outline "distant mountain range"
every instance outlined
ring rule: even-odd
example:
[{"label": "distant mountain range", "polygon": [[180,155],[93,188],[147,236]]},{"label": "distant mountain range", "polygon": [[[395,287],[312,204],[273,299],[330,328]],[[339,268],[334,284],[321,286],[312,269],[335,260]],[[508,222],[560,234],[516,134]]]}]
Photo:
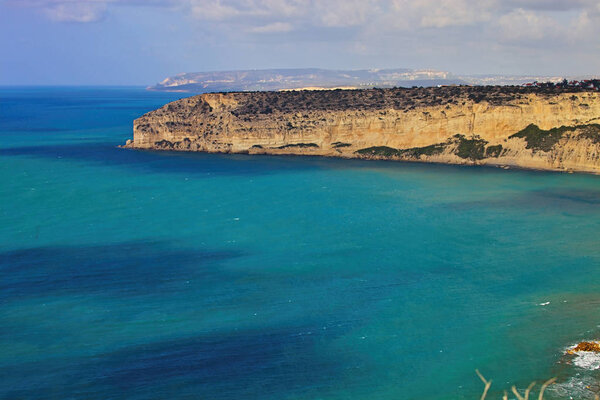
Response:
[{"label": "distant mountain range", "polygon": [[432,70],[392,69],[346,70],[308,69],[278,69],[248,70],[183,73],[170,77],[147,89],[161,91],[198,93],[228,91],[268,91],[302,89],[316,89],[390,87],[432,86],[458,84],[485,85],[506,85],[521,84],[534,81],[560,81],[564,77],[538,76],[520,76],[474,75],[456,76],[448,72]]}]

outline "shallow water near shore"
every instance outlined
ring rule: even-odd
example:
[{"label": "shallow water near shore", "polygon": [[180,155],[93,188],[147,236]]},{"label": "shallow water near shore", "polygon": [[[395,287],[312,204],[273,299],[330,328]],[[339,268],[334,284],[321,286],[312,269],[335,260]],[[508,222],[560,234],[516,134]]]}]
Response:
[{"label": "shallow water near shore", "polygon": [[478,399],[483,386],[473,371],[477,368],[493,382],[492,397],[514,384],[520,387],[558,375],[560,384],[548,396],[587,396],[598,374],[562,355],[566,347],[580,340],[600,338],[600,245],[600,176],[468,167],[332,159],[135,151],[115,147],[131,137],[132,119],[183,95],[148,92],[140,88],[0,88],[0,110],[0,398],[13,399]]}]

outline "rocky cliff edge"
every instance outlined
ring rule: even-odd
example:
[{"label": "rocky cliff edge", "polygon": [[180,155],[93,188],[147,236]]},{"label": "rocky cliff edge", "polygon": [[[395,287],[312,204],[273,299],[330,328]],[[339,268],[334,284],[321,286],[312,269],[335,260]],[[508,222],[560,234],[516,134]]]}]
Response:
[{"label": "rocky cliff edge", "polygon": [[452,86],[435,88],[268,92],[209,93],[172,102],[135,120],[133,140],[128,141],[125,148],[259,154],[284,154],[334,156],[338,157],[507,166],[600,173],[600,92],[594,91],[493,86],[489,87]]}]

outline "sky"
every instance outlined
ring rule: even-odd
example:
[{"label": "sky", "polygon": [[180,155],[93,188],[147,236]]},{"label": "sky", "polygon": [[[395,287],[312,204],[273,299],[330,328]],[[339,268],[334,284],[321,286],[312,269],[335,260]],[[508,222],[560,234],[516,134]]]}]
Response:
[{"label": "sky", "polygon": [[0,0],[0,85],[151,85],[177,73],[221,70],[312,67],[336,69],[404,68],[433,69],[459,74],[500,74],[570,76],[577,75],[600,75],[600,0]]}]

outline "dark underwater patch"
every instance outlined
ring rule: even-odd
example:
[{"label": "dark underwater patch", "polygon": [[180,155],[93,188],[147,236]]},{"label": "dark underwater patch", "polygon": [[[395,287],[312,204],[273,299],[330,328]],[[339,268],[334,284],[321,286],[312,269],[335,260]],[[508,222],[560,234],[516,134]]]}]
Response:
[{"label": "dark underwater patch", "polygon": [[179,173],[192,174],[197,176],[218,175],[250,176],[255,175],[275,174],[287,171],[312,170],[321,168],[321,166],[304,158],[278,157],[264,157],[241,155],[227,155],[190,152],[138,150],[121,149],[110,143],[84,143],[32,146],[24,146],[0,149],[0,156],[31,157],[53,159],[63,158],[70,159],[108,166],[117,166],[132,170],[138,173]]},{"label": "dark underwater patch", "polygon": [[0,300],[9,301],[24,297],[55,295],[80,294],[92,295],[97,294],[127,296],[153,293],[158,290],[165,292],[177,290],[178,286],[172,283],[192,278],[202,280],[206,290],[210,290],[210,285],[223,279],[220,273],[219,263],[233,258],[240,257],[241,253],[220,251],[185,249],[177,249],[160,242],[132,242],[110,245],[88,246],[64,246],[31,248],[0,253],[0,274],[4,277],[0,282]]},{"label": "dark underwater patch", "polygon": [[362,362],[350,353],[341,353],[327,347],[328,343],[348,332],[350,325],[341,323],[322,330],[322,324],[263,327],[259,329],[209,333],[197,336],[135,345],[91,357],[80,357],[20,365],[15,369],[5,371],[12,382],[16,382],[16,374],[30,378],[0,394],[10,398],[161,399],[171,398],[192,399],[282,398],[296,395],[315,397],[324,396],[329,389],[339,388],[340,382],[349,378],[348,369]]}]

